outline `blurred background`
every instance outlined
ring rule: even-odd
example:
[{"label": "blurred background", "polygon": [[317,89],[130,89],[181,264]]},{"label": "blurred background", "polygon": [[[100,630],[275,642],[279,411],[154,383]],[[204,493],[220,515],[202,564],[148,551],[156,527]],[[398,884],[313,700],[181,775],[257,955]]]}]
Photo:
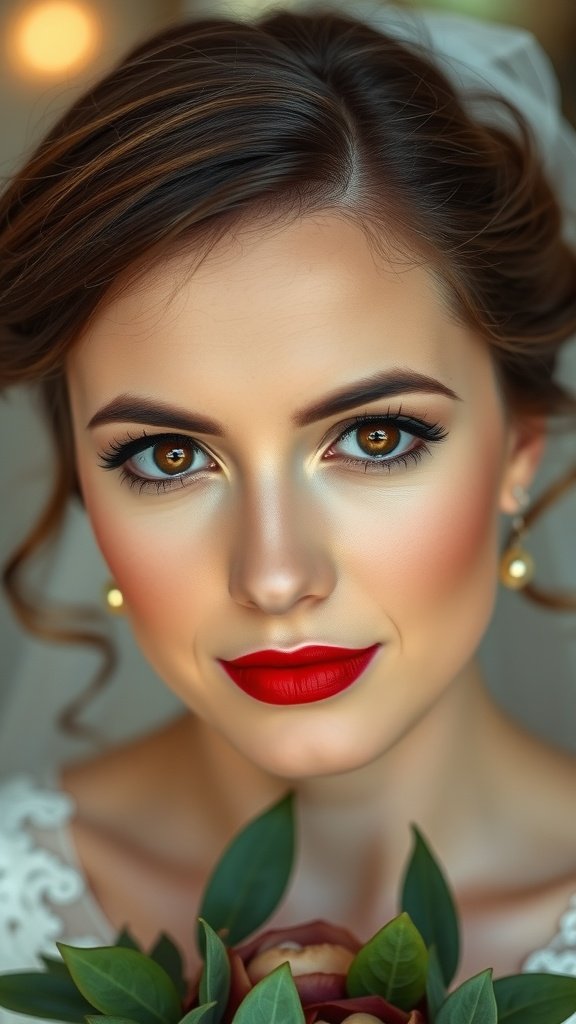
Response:
[{"label": "blurred background", "polygon": [[[88,82],[111,64],[131,45],[156,29],[190,13],[253,16],[279,4],[266,0],[0,0],[0,37],[3,58],[0,63],[1,133],[0,174],[6,174],[58,114]],[[409,0],[401,0],[401,7],[419,6],[524,26],[534,33],[552,59],[561,82],[566,110],[572,116],[576,108],[576,3],[572,0],[471,0],[425,0],[416,4]],[[297,8],[301,0],[286,0],[283,6]],[[342,6],[353,13],[356,0],[350,0]]]},{"label": "blurred background", "polygon": [[[7,178],[76,95],[141,38],[191,13],[253,16],[279,4],[260,0],[19,0],[0,0],[0,178]],[[502,704],[532,729],[576,751],[576,616],[543,613],[509,592],[500,594],[495,622],[482,653],[491,686]],[[52,759],[60,760],[90,751],[85,742],[61,736],[55,726],[58,712],[85,687],[98,663],[93,654],[75,647],[49,646],[24,636],[12,618],[5,599],[0,597],[0,773]],[[27,394],[14,391],[0,406],[0,558],[3,562],[35,516],[50,474],[50,456],[41,424]],[[576,3],[572,0],[450,0],[415,4],[404,0],[401,7],[425,7],[523,26],[533,32],[552,59],[560,81],[565,113],[573,121],[576,108]],[[113,741],[138,732],[173,714],[180,706],[154,676],[136,649],[123,619],[110,617],[108,628],[121,650],[120,667],[111,685],[92,705],[89,720]],[[51,598],[98,604],[108,575],[80,512],[72,509],[62,541],[39,565],[37,582]],[[576,496],[572,495],[549,517],[545,533],[535,532],[532,545],[544,582],[576,589],[576,545],[570,524],[576,522]],[[560,469],[575,446],[565,442],[554,449],[541,483]],[[281,6],[297,8],[300,0],[284,0]],[[354,0],[340,5],[353,15]],[[576,359],[572,359],[571,380],[576,381]]]}]

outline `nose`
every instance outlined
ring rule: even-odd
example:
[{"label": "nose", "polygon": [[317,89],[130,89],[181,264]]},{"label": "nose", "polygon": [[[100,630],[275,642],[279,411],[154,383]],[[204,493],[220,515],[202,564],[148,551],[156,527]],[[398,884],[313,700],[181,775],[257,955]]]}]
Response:
[{"label": "nose", "polygon": [[269,478],[266,482],[246,486],[236,523],[235,539],[230,561],[229,592],[237,603],[270,614],[284,614],[304,598],[322,600],[329,596],[336,583],[336,571],[327,546],[326,525],[304,483],[284,482]]}]

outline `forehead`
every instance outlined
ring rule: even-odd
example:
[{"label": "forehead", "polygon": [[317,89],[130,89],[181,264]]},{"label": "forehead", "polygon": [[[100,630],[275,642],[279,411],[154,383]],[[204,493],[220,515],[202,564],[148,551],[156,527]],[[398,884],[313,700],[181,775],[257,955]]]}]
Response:
[{"label": "forehead", "polygon": [[103,304],[69,360],[75,383],[94,383],[93,367],[98,364],[98,379],[104,390],[118,392],[118,374],[130,377],[130,389],[180,385],[184,374],[196,389],[222,379],[253,387],[256,379],[279,378],[286,387],[306,388],[305,380],[339,383],[338,375],[359,377],[389,364],[408,363],[419,371],[443,375],[448,386],[479,358],[485,358],[485,346],[450,316],[433,273],[423,263],[391,250],[389,255],[375,252],[361,226],[336,215],[324,214],[265,228],[252,225],[224,238],[200,261],[194,251],[163,260]]}]

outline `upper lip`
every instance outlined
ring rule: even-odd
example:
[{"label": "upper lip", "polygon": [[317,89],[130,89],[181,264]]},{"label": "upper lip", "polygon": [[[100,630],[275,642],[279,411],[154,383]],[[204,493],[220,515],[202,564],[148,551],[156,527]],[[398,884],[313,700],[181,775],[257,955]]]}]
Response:
[{"label": "upper lip", "polygon": [[318,661],[323,662],[347,659],[365,653],[368,648],[355,649],[315,644],[288,651],[273,649],[261,650],[233,659],[223,659],[229,664],[241,667],[246,666],[276,667],[289,666],[312,663]]}]

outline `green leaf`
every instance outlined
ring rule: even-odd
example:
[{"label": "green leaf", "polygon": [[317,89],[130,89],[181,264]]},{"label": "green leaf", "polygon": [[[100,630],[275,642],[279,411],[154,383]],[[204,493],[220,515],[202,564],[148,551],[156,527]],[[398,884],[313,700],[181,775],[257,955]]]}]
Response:
[{"label": "green leaf", "polygon": [[498,1021],[507,1024],[561,1024],[576,1011],[576,977],[543,973],[527,973],[499,978],[494,981],[494,989],[498,1011]]},{"label": "green leaf", "polygon": [[385,926],[357,953],[348,970],[346,984],[348,995],[352,997],[367,995],[379,995],[401,1009],[412,1010],[423,996],[426,989],[426,982],[428,955],[423,939],[407,913],[402,913]]},{"label": "green leaf", "polygon": [[[276,908],[284,892],[291,873],[295,847],[293,797],[290,793],[246,826],[229,844],[209,879],[199,913],[224,940],[229,945],[235,945],[259,928]],[[204,934],[198,930],[198,943],[201,950]]]},{"label": "green leaf", "polygon": [[70,977],[54,973],[34,972],[18,972],[11,974],[0,974],[0,1006],[11,1011],[46,1019],[77,1023],[94,1010],[94,1006],[85,1000],[75,987]]},{"label": "green leaf", "polygon": [[183,959],[179,949],[167,934],[162,933],[148,955],[164,969],[172,981],[181,999],[186,995],[187,989],[187,983],[184,977]]},{"label": "green leaf", "polygon": [[143,952],[142,948],[127,927],[124,927],[117,935],[114,941],[113,945],[117,947],[128,948]]},{"label": "green leaf", "polygon": [[126,1018],[120,1017],[115,1017],[107,1015],[87,1015],[85,1019],[88,1024],[105,1024],[137,1024],[137,1023]]},{"label": "green leaf", "polygon": [[434,945],[429,948],[429,954],[426,987],[426,998],[429,1017],[431,1022],[435,1022],[439,1009],[445,1000],[447,995],[440,964],[435,946]]},{"label": "green leaf", "polygon": [[210,1019],[209,1013],[216,1004],[214,1003],[206,1003],[194,1008],[185,1015],[178,1024],[198,1024],[202,1021],[207,1024]]},{"label": "green leaf", "polygon": [[80,992],[102,1013],[136,1020],[140,1024],[176,1024],[181,1014],[181,1003],[173,983],[162,967],[140,952],[128,948],[114,947],[79,948],[57,943],[58,947]]},{"label": "green leaf", "polygon": [[492,980],[492,969],[480,973],[466,981],[450,994],[441,1008],[436,1018],[436,1024],[498,1024],[498,1018],[496,1002]]},{"label": "green leaf", "polygon": [[226,949],[222,941],[206,921],[201,919],[200,924],[204,932],[205,962],[200,981],[199,996],[201,1003],[213,1003],[214,1008],[207,1018],[207,1024],[220,1024],[229,997],[231,972],[230,963]]},{"label": "green leaf", "polygon": [[413,824],[412,828],[414,843],[412,853],[404,876],[401,899],[401,908],[408,913],[421,934],[427,947],[436,946],[445,986],[449,986],[456,972],[459,959],[459,930],[457,913],[448,883],[440,867],[419,830]]},{"label": "green leaf", "polygon": [[286,963],[281,965],[254,986],[237,1009],[232,1024],[305,1024],[305,1019],[300,999],[292,977],[289,965]]}]

